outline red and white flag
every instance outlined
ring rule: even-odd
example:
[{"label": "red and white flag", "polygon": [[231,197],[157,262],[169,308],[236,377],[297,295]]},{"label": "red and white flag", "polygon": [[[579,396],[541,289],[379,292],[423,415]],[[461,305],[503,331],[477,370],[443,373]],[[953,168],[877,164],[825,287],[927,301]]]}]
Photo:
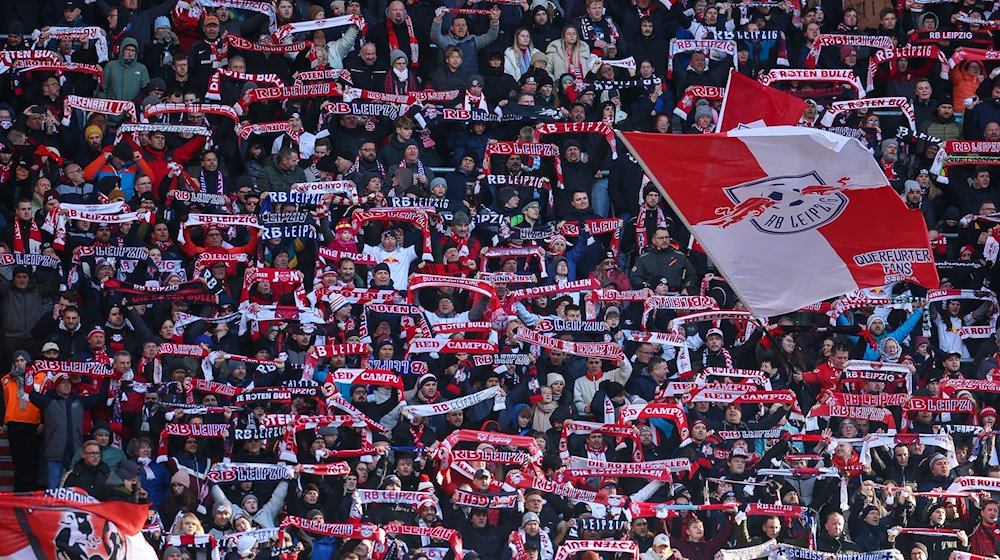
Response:
[{"label": "red and white flag", "polygon": [[620,134],[647,174],[655,182],[742,299],[757,316],[766,317],[792,312],[818,301],[856,290],[903,281],[936,288],[939,283],[925,225],[918,211],[909,210],[888,183],[879,165],[857,140],[805,127],[765,127],[718,134],[675,136],[630,132]]},{"label": "red and white flag", "polygon": [[156,560],[157,554],[144,538],[141,531],[146,520],[148,506],[123,502],[102,502],[75,488],[64,488],[40,492],[0,493],[0,526],[7,528],[0,543],[0,558],[9,559],[70,558],[126,558],[138,560]]},{"label": "red and white flag", "polygon": [[[806,104],[803,100],[773,88],[763,85],[759,82],[745,76],[739,72],[731,69],[719,115],[719,132],[726,132],[733,129],[752,128],[764,126],[797,125],[801,120]],[[727,103],[731,99],[739,101],[731,104]]]}]

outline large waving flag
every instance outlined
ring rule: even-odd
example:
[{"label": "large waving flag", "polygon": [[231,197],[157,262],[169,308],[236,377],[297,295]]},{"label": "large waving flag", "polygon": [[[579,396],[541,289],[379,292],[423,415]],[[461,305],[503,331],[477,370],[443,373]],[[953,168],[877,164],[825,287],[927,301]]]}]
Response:
[{"label": "large waving flag", "polygon": [[[718,132],[726,132],[733,129],[767,126],[796,125],[801,120],[806,104],[803,100],[773,88],[763,85],[757,81],[747,77],[731,68],[720,112]],[[736,101],[730,105],[729,99]]]},{"label": "large waving flag", "polygon": [[0,559],[25,560],[65,558],[72,559],[157,560],[157,554],[145,540],[141,532],[147,517],[148,504],[134,504],[123,502],[102,502],[76,489],[57,489],[43,492],[0,493],[0,527],[4,528],[3,537],[0,541]]},{"label": "large waving flag", "polygon": [[816,129],[785,126],[747,129],[717,134],[675,136],[645,133],[620,133],[624,141],[752,312],[761,317],[783,314],[850,291],[904,281],[935,288],[939,285],[926,228],[919,212],[908,209],[888,183],[876,161],[858,141]]}]

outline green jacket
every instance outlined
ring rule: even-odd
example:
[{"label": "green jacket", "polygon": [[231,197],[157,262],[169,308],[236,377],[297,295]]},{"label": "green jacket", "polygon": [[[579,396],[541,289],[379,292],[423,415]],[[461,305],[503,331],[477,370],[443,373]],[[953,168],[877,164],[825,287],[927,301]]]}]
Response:
[{"label": "green jacket", "polygon": [[[123,61],[120,56],[118,59],[111,61],[105,66],[103,74],[105,97],[110,99],[130,101],[138,97],[149,82],[149,76],[147,68],[139,60]],[[130,45],[136,48],[138,53],[138,42],[133,38],[129,37],[122,42],[121,50]]]},{"label": "green jacket", "polygon": [[285,192],[289,192],[292,184],[302,182],[306,182],[306,177],[303,169],[297,166],[291,171],[285,171],[278,168],[277,163],[273,160],[261,170],[257,178],[258,189],[262,192],[276,191]]}]

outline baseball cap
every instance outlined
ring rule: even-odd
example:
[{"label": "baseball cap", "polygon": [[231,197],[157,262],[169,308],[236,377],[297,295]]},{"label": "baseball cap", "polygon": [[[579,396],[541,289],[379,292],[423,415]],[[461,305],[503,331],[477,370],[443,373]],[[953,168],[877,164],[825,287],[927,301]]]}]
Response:
[{"label": "baseball cap", "polygon": [[220,25],[220,21],[217,16],[211,15],[206,15],[203,21],[202,25],[207,26],[212,24],[216,25]]},{"label": "baseball cap", "polygon": [[43,345],[42,350],[43,353],[46,352],[53,350],[58,352],[60,349],[58,345],[54,342],[48,342]]},{"label": "baseball cap", "polygon": [[721,337],[725,337],[721,329],[717,328],[710,328],[707,333],[706,338],[713,335],[717,335]]}]

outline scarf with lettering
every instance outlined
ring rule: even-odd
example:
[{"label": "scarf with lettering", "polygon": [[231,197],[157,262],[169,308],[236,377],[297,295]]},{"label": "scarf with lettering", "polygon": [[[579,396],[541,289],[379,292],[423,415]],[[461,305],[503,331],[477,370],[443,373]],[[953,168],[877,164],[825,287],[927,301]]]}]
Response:
[{"label": "scarf with lettering", "polygon": [[19,50],[15,51],[0,51],[0,74],[5,73],[18,61],[29,60],[42,60],[54,62],[61,62],[58,56],[55,52],[46,50]]},{"label": "scarf with lettering", "polygon": [[618,158],[614,129],[608,123],[601,121],[598,122],[588,121],[582,122],[540,123],[536,126],[535,133],[534,142],[539,142],[542,134],[588,133],[594,133],[603,135],[611,148],[613,160]]},{"label": "scarf with lettering", "polygon": [[107,37],[104,30],[100,27],[95,26],[81,27],[67,27],[51,26],[47,30],[50,37],[56,39],[67,39],[84,42],[91,40],[95,40],[95,48],[98,58],[97,63],[103,63],[108,62],[109,58],[109,51]]},{"label": "scarf with lettering", "polygon": [[682,97],[674,109],[673,113],[686,120],[698,99],[717,100],[723,99],[724,92],[724,88],[715,86],[709,86],[695,85],[689,87],[684,93]]},{"label": "scarf with lettering", "polygon": [[238,123],[241,119],[232,106],[215,104],[191,103],[158,103],[160,104],[149,105],[144,108],[143,113],[146,118],[165,114],[188,113],[194,112],[222,116],[226,117]]},{"label": "scarf with lettering", "polygon": [[379,526],[371,523],[357,523],[339,524],[318,522],[295,516],[288,516],[280,523],[280,528],[296,527],[310,533],[336,537],[344,539],[351,539],[374,540],[380,542],[385,541],[385,533]]},{"label": "scarf with lettering", "polygon": [[290,466],[261,463],[215,463],[205,477],[216,484],[223,483],[254,481],[277,481],[291,479],[295,471]]},{"label": "scarf with lettering", "polygon": [[208,89],[204,99],[216,101],[221,100],[221,78],[224,77],[245,82],[254,82],[258,84],[267,83],[275,87],[283,87],[284,85],[279,77],[275,73],[261,74],[250,74],[232,71],[224,68],[217,68],[211,77],[208,84]]},{"label": "scarf with lettering", "polygon": [[227,34],[225,37],[231,47],[240,50],[262,53],[273,54],[288,54],[297,53],[310,50],[313,44],[309,41],[303,41],[285,44],[263,44],[240,37],[234,34]]},{"label": "scarf with lettering", "polygon": [[910,59],[937,59],[941,64],[941,79],[948,79],[948,60],[936,45],[909,45],[893,49],[883,49],[875,51],[869,60],[867,89],[871,91],[874,87],[874,80],[879,65],[889,61],[903,58]]},{"label": "scarf with lettering", "polygon": [[501,386],[494,386],[472,394],[448,401],[444,401],[431,404],[407,405],[403,407],[402,414],[409,419],[414,416],[425,417],[446,414],[452,411],[465,409],[492,398],[495,400],[493,410],[503,410],[505,405],[500,394]]},{"label": "scarf with lettering", "polygon": [[870,109],[888,107],[900,109],[909,122],[910,128],[916,129],[916,117],[914,109],[909,100],[905,97],[883,97],[881,98],[870,98],[845,101],[840,101],[832,103],[825,113],[821,122],[824,127],[828,127],[833,125],[835,117],[841,113],[865,109]]},{"label": "scarf with lettering", "polygon": [[563,178],[559,148],[555,144],[516,142],[508,142],[496,142],[487,146],[482,164],[484,175],[490,175],[492,155],[515,155],[535,157],[549,157],[553,158],[558,188],[563,188]]},{"label": "scarf with lettering", "polygon": [[62,123],[65,126],[69,126],[71,119],[73,109],[78,109],[88,112],[95,112],[118,117],[123,113],[129,114],[133,123],[138,120],[134,104],[130,101],[126,101],[92,98],[73,95],[68,95],[64,100],[64,109]]},{"label": "scarf with lettering", "polygon": [[[277,29],[276,24],[276,15],[274,11],[273,6],[270,2],[257,0],[200,0],[197,6],[192,6],[191,11],[191,17],[199,20],[201,12],[201,7],[223,7],[242,10],[247,10],[267,15],[269,20],[268,28],[270,33],[274,33]],[[234,35],[227,35],[228,38]]]},{"label": "scarf with lettering", "polygon": [[293,34],[304,32],[337,28],[347,26],[352,24],[357,25],[360,30],[366,27],[365,21],[360,15],[352,14],[343,16],[297,22],[286,24],[280,27],[274,35],[275,40],[279,41]]},{"label": "scarf with lettering", "polygon": [[163,428],[160,435],[157,462],[164,462],[168,460],[168,441],[170,436],[208,438],[223,438],[228,431],[230,425],[226,424],[184,424],[168,423]]},{"label": "scarf with lettering", "polygon": [[859,77],[850,69],[773,69],[766,74],[761,74],[758,78],[762,85],[769,86],[775,82],[793,81],[806,82],[833,82],[850,84],[857,92],[859,97],[865,97],[866,91]]},{"label": "scarf with lettering", "polygon": [[[413,24],[409,14],[404,17],[404,23],[406,27],[409,40],[409,66],[415,69],[419,69],[419,44],[414,32]],[[403,50],[396,32],[395,27],[392,21],[387,19],[385,23],[387,27],[389,50]]]},{"label": "scarf with lettering", "polygon": [[818,37],[814,42],[805,62],[806,68],[815,69],[817,65],[822,47],[827,46],[849,45],[881,49],[893,49],[894,47],[890,37],[884,36],[850,35],[826,34]]},{"label": "scarf with lettering", "polygon": [[398,221],[410,223],[422,232],[423,245],[422,250],[424,260],[431,260],[432,251],[429,221],[426,210],[412,210],[401,208],[373,208],[366,211],[354,212],[355,227],[359,228],[365,223],[370,221],[391,222]]},{"label": "scarf with lettering", "polygon": [[335,82],[297,83],[291,86],[260,87],[247,90],[244,94],[236,103],[233,108],[238,115],[242,115],[251,104],[255,102],[277,100],[286,101],[290,99],[326,97],[342,95],[341,86]]},{"label": "scarf with lettering", "polygon": [[20,60],[15,63],[14,72],[54,71],[61,77],[63,72],[75,72],[87,74],[93,77],[97,80],[99,87],[103,86],[103,70],[99,65],[57,61],[53,61],[38,59],[29,59],[25,60]]},{"label": "scarf with lettering", "polygon": [[668,61],[667,79],[672,79],[673,67],[673,60],[676,55],[683,53],[700,51],[701,52],[715,51],[723,53],[731,57],[735,57],[736,53],[736,42],[731,40],[714,40],[676,39],[670,41]]},{"label": "scarf with lettering", "polygon": [[992,45],[993,41],[991,32],[987,30],[965,31],[941,31],[915,30],[910,33],[907,42],[911,44],[935,43],[943,41],[963,41],[987,46]]},{"label": "scarf with lettering", "polygon": [[[617,27],[610,18],[606,18],[602,17],[598,23],[604,24],[608,31],[609,37],[604,37],[603,34],[598,32],[595,24],[588,15],[579,20],[580,30],[580,40],[587,42],[593,42],[599,40],[604,40],[610,45],[617,45],[619,42],[620,33]],[[600,56],[604,53],[602,49],[594,48],[592,50],[593,54]]]}]

